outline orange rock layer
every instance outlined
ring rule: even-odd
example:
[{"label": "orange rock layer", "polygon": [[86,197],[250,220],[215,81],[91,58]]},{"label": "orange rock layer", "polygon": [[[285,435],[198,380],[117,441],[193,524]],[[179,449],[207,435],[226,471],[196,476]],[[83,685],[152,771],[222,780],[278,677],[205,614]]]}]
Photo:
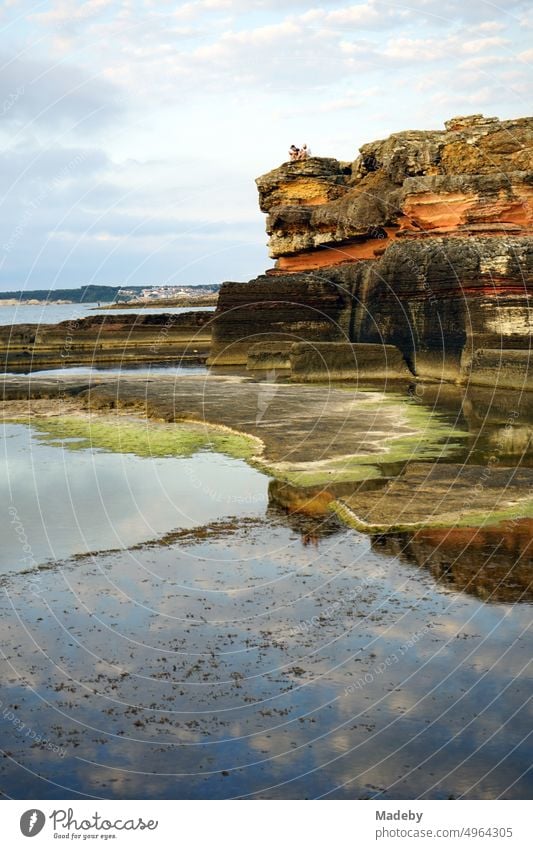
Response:
[{"label": "orange rock layer", "polygon": [[343,244],[326,246],[313,250],[301,252],[293,256],[280,257],[277,261],[274,273],[285,273],[315,270],[352,261],[374,259],[383,254],[385,248],[395,236],[394,228],[387,228],[384,237],[379,240],[357,241],[348,241]]},{"label": "orange rock layer", "polygon": [[359,157],[352,164],[319,158],[285,165],[258,179],[261,209],[268,213],[267,230],[269,234],[271,256],[277,260],[275,271],[279,273],[304,272],[361,260],[374,260],[395,241],[402,238],[492,236],[532,236],[533,229],[533,118],[502,122],[478,115],[447,121],[446,131],[398,133],[385,140],[363,146]]}]

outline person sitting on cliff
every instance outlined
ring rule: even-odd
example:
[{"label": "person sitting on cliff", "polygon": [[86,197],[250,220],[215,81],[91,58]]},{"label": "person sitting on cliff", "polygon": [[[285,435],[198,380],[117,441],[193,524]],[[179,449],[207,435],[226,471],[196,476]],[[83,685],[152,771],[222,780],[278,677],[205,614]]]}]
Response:
[{"label": "person sitting on cliff", "polygon": [[308,144],[304,144],[300,150],[297,158],[301,161],[310,158],[311,154],[311,152],[307,145]]},{"label": "person sitting on cliff", "polygon": [[289,149],[289,157],[290,161],[297,161],[299,158],[300,153],[300,149],[298,148],[293,144],[292,144]]}]

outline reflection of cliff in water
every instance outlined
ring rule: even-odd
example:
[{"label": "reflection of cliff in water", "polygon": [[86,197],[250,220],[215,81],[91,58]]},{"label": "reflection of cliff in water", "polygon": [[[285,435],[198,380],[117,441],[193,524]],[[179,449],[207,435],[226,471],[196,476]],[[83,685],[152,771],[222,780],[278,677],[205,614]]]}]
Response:
[{"label": "reflection of cliff in water", "polygon": [[346,527],[341,522],[334,513],[324,510],[322,514],[308,514],[290,509],[270,498],[266,515],[268,520],[273,524],[288,527],[300,537],[301,543],[305,546],[317,546],[323,540],[346,531]]},{"label": "reflection of cliff in water", "polygon": [[332,483],[310,487],[301,487],[276,479],[269,481],[267,518],[276,524],[281,524],[289,527],[295,532],[301,534],[303,543],[306,544],[347,531],[346,526],[329,507],[335,499],[365,489],[373,489],[384,485],[386,479],[370,479],[366,481]]},{"label": "reflection of cliff in water", "polygon": [[499,463],[513,466],[518,463],[531,467],[533,463],[533,393],[516,390],[495,390],[483,387],[460,387],[449,384],[418,384],[409,386],[408,393],[413,399],[439,413],[452,417],[460,428],[470,433],[461,452],[467,463],[485,463],[492,457],[496,457]]},{"label": "reflection of cliff in water", "polygon": [[496,526],[484,528],[423,529],[413,533],[401,533],[378,537],[371,541],[374,549],[416,564],[428,569],[438,582],[448,584],[451,588],[473,594],[487,601],[506,602],[533,602],[533,519],[522,519],[502,523]]},{"label": "reflection of cliff in water", "polygon": [[[430,529],[392,534],[373,539],[372,544],[375,549],[395,554],[404,560],[427,568],[436,579],[457,590],[468,592],[486,600],[502,602],[533,601],[533,520],[529,518],[516,518],[491,527]],[[504,468],[513,469],[533,468],[533,393],[471,386],[465,388],[446,384],[421,384],[410,388],[415,398],[437,412],[455,418],[459,427],[468,431],[470,435],[458,453],[466,465],[477,464],[486,468],[489,482],[493,471]]]},{"label": "reflection of cliff in water", "polygon": [[[478,528],[429,528],[412,532],[395,533],[372,538],[373,550],[398,557],[405,561],[428,569],[437,581],[489,601],[504,602],[533,602],[533,519],[516,519],[490,527]],[[267,516],[275,523],[287,525],[301,535],[303,544],[317,544],[322,539],[346,531],[345,526],[328,510],[333,499],[349,494],[348,490],[362,487],[373,488],[383,485],[383,480],[338,484],[325,488],[300,488],[275,480],[269,484],[269,504]]]}]

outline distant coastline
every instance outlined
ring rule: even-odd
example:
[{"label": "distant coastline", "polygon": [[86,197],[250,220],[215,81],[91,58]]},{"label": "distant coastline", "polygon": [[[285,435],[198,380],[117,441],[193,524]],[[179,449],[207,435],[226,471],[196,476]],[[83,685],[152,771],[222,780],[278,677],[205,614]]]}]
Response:
[{"label": "distant coastline", "polygon": [[69,299],[65,299],[49,300],[51,299],[41,300],[35,299],[21,300],[14,298],[4,299],[0,298],[0,307],[28,306],[53,305],[65,305],[77,303]]},{"label": "distant coastline", "polygon": [[219,284],[191,286],[150,286],[146,287],[136,286],[132,287],[88,285],[70,289],[14,291],[0,292],[0,307],[76,304],[98,304],[117,309],[169,306],[201,306],[215,304],[218,296]]},{"label": "distant coastline", "polygon": [[[42,290],[13,290],[0,293],[0,306],[36,305],[57,304],[92,303],[99,302],[110,303],[120,298],[124,287],[114,286],[87,285],[75,288]],[[141,292],[140,286],[137,290],[130,290]]]}]

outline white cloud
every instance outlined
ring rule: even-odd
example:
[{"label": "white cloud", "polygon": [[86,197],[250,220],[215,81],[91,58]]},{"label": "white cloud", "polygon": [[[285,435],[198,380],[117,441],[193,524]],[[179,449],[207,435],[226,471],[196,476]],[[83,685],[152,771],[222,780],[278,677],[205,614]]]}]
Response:
[{"label": "white cloud", "polygon": [[477,56],[467,59],[460,63],[460,68],[469,69],[487,68],[491,69],[499,65],[508,61],[506,57],[493,54],[489,54],[481,56]]},{"label": "white cloud", "polygon": [[34,132],[44,127],[54,131],[67,131],[72,127],[83,124],[83,132],[87,134],[98,128],[122,111],[119,94],[115,86],[84,69],[53,59],[47,61],[22,55],[2,55],[0,59],[2,70],[0,77],[0,102],[3,106],[2,113],[4,128],[13,126]]},{"label": "white cloud", "polygon": [[[55,221],[68,214],[68,226],[59,228],[80,238],[79,261],[87,262],[95,245],[105,246],[102,236],[120,239],[129,226],[143,222],[137,233],[121,242],[120,257],[127,266],[129,250],[137,259],[148,240],[165,239],[177,221],[209,219],[209,240],[230,241],[230,228],[253,220],[261,257],[264,243],[253,178],[284,159],[288,142],[306,138],[316,153],[353,159],[360,144],[409,127],[441,127],[449,115],[472,111],[507,117],[524,113],[533,56],[527,30],[530,0],[510,0],[498,6],[488,0],[286,0],[192,0],[178,3],[173,0],[54,0],[36,7],[33,0],[21,0],[15,5],[2,4],[2,24],[14,47],[0,78],[0,102],[6,143],[16,147],[18,157],[4,156],[4,162],[18,177],[39,148],[47,151],[53,137],[60,148],[101,151],[93,173],[79,173],[49,200]],[[90,250],[83,247],[83,233],[95,216],[104,216]],[[32,191],[31,181],[46,164],[45,158],[29,170],[18,204]],[[230,276],[239,258],[228,251],[218,277]],[[47,222],[44,216],[28,243],[40,239]],[[7,210],[7,224],[21,212],[15,204]],[[78,200],[86,193],[83,209],[67,214]],[[160,251],[169,263],[170,247]],[[120,213],[109,208],[120,200]]]},{"label": "white cloud", "polygon": [[40,23],[46,25],[54,25],[59,26],[70,25],[74,22],[86,21],[99,15],[107,10],[112,9],[116,4],[116,0],[90,0],[87,2],[81,2],[75,3],[70,0],[60,0],[57,2],[49,4],[52,8],[46,12],[41,12],[29,16],[34,18]]},{"label": "white cloud", "polygon": [[380,11],[374,2],[340,8],[329,12],[324,9],[312,9],[300,16],[302,22],[329,28],[354,28],[358,29],[377,28],[381,29],[386,21],[394,17],[394,10]]},{"label": "white cloud", "polygon": [[478,31],[483,32],[500,32],[504,30],[506,26],[503,22],[499,21],[486,21],[478,24],[477,27]]},{"label": "white cloud", "polygon": [[501,37],[493,36],[495,37],[478,38],[463,42],[461,46],[462,52],[469,53],[479,53],[487,49],[491,49],[495,47],[501,47],[509,45],[509,40]]},{"label": "white cloud", "polygon": [[422,61],[433,61],[447,55],[448,49],[446,43],[438,40],[432,39],[396,38],[389,41],[382,52],[384,56],[403,62]]}]

